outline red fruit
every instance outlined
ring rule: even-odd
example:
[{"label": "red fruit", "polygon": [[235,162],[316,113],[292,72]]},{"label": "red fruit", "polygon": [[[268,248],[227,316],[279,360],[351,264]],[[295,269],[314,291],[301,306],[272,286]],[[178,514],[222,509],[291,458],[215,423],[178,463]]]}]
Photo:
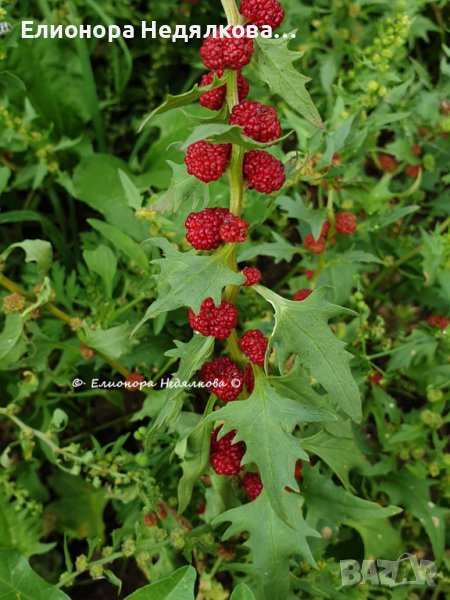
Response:
[{"label": "red fruit", "polygon": [[231,114],[230,121],[231,125],[238,125],[243,127],[243,133],[247,136],[257,141],[265,143],[276,140],[281,137],[282,131],[275,109],[256,102],[249,101],[245,101],[233,107]]},{"label": "red fruit", "polygon": [[418,157],[421,155],[421,150],[420,146],[416,143],[414,143],[411,147],[411,151]]},{"label": "red fruit", "polygon": [[199,376],[200,381],[206,383],[215,382],[209,389],[220,399],[226,401],[231,401],[236,399],[242,390],[244,382],[244,375],[241,369],[228,357],[220,357],[205,363],[200,371]]},{"label": "red fruit", "polygon": [[239,70],[250,62],[252,57],[254,46],[253,39],[249,38],[245,36],[240,38],[233,37],[229,38],[224,38],[209,36],[203,43],[200,52],[204,65],[211,70],[230,68],[234,70]]},{"label": "red fruit", "polygon": [[308,280],[309,280],[313,278],[315,273],[311,270],[307,270],[305,271],[305,275],[307,279]]},{"label": "red fruit", "polygon": [[396,171],[399,165],[397,161],[394,156],[384,153],[379,153],[378,158],[379,162],[383,171],[390,173]]},{"label": "red fruit", "polygon": [[145,377],[137,372],[133,372],[126,378],[125,382],[125,386],[127,390],[131,392],[135,392],[140,391],[140,384],[144,382],[145,381]]},{"label": "red fruit", "polygon": [[326,239],[321,235],[316,241],[314,237],[310,234],[304,238],[304,246],[314,254],[320,254],[325,251],[326,245]]},{"label": "red fruit", "polygon": [[248,180],[249,186],[259,192],[269,194],[279,190],[283,185],[285,181],[285,171],[283,163],[267,152],[255,150],[247,153],[245,156],[243,170],[245,178]]},{"label": "red fruit", "polygon": [[248,330],[242,337],[239,342],[239,348],[249,359],[254,364],[262,366],[263,367],[268,344],[268,340],[260,330]]},{"label": "red fruit", "polygon": [[[202,106],[211,110],[220,110],[222,107],[225,99],[227,86],[223,85],[201,95],[199,101]],[[247,79],[238,72],[238,93],[240,102],[247,98],[249,91],[249,85]],[[199,87],[205,87],[213,83],[214,76],[214,72],[210,72],[203,75],[201,82]],[[220,79],[224,73],[224,69],[219,69],[216,73]]]},{"label": "red fruit", "polygon": [[249,226],[247,222],[240,218],[230,213],[229,215],[225,217],[220,227],[219,231],[221,238],[224,242],[233,243],[240,243],[245,241],[247,236],[247,230]]},{"label": "red fruit", "polygon": [[208,208],[196,213],[190,213],[184,225],[188,231],[186,238],[196,250],[210,250],[217,249],[223,241],[220,235],[220,228],[225,217],[231,214],[226,208]]},{"label": "red fruit", "polygon": [[251,286],[256,284],[260,282],[262,277],[260,270],[256,267],[246,267],[242,270],[242,274],[246,277],[246,281],[241,285],[246,286]]},{"label": "red fruit", "polygon": [[149,511],[151,512],[146,513],[144,517],[144,522],[146,526],[150,528],[157,524],[157,523],[159,519],[158,515],[153,511]]},{"label": "red fruit", "polygon": [[445,330],[448,325],[450,325],[450,318],[444,316],[434,315],[430,315],[427,320],[428,324],[432,327],[435,327],[441,329],[442,331]]},{"label": "red fruit", "polygon": [[80,353],[82,357],[86,360],[91,360],[95,355],[95,351],[89,347],[85,344],[81,342],[80,345]]},{"label": "red fruit", "polygon": [[381,385],[382,375],[379,371],[376,371],[368,376],[368,380],[370,384],[374,385],[379,387]]},{"label": "red fruit", "polygon": [[312,290],[306,289],[308,288],[303,288],[295,293],[294,296],[294,301],[300,301],[304,300],[312,294]]},{"label": "red fruit", "polygon": [[258,497],[263,489],[263,485],[261,480],[259,474],[253,472],[249,472],[244,475],[243,480],[243,485],[246,492],[250,500],[252,501]]},{"label": "red fruit", "polygon": [[421,169],[420,165],[408,165],[405,169],[405,174],[409,177],[415,179],[418,175]]},{"label": "red fruit", "polygon": [[254,389],[254,375],[252,366],[248,363],[245,368],[244,380],[246,389],[249,394],[253,394],[252,393]]},{"label": "red fruit", "polygon": [[263,26],[269,26],[273,29],[278,28],[284,18],[285,14],[278,0],[241,0],[239,12],[246,17],[248,21],[260,28]]},{"label": "red fruit", "polygon": [[353,213],[348,212],[336,213],[336,220],[335,224],[336,232],[346,235],[350,235],[355,231],[357,226],[356,217]]},{"label": "red fruit", "polygon": [[236,326],[238,317],[238,312],[236,306],[223,300],[220,305],[216,306],[212,298],[207,298],[202,304],[199,312],[197,315],[189,308],[189,321],[193,330],[197,331],[205,336],[212,336],[218,339],[224,339],[228,337]]},{"label": "red fruit", "polygon": [[331,228],[331,225],[329,221],[327,220],[325,220],[322,225],[321,232],[320,236],[326,238]]},{"label": "red fruit", "polygon": [[297,460],[296,462],[295,469],[295,475],[294,475],[296,479],[301,479],[302,477],[302,471],[303,463],[301,460]]},{"label": "red fruit", "polygon": [[236,430],[231,431],[219,440],[217,440],[221,427],[217,427],[213,432],[211,437],[210,454],[210,461],[213,468],[218,475],[237,475],[242,469],[241,462],[246,450],[245,444],[241,442],[233,444],[233,440],[236,434]]},{"label": "red fruit", "polygon": [[215,144],[205,141],[201,141],[193,144],[188,147],[185,162],[187,166],[188,173],[196,177],[206,183],[217,180],[223,175],[227,168],[231,153],[231,144]]}]

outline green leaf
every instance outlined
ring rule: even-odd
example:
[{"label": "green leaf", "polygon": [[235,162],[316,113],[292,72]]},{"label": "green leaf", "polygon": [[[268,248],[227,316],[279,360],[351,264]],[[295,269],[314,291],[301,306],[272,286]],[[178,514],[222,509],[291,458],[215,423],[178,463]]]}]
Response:
[{"label": "green leaf", "polygon": [[113,251],[108,246],[100,245],[93,250],[85,250],[83,253],[83,257],[90,271],[99,276],[103,281],[107,297],[112,299],[113,291],[113,281],[117,271],[117,258]]},{"label": "green leaf", "polygon": [[302,442],[305,449],[323,459],[336,474],[347,489],[353,489],[349,480],[349,472],[354,468],[358,468],[362,472],[370,466],[368,462],[357,445],[350,421],[340,421],[326,425],[325,428],[310,437],[303,438]]},{"label": "green leaf", "polygon": [[144,128],[154,116],[167,112],[176,108],[179,108],[190,104],[198,100],[203,93],[221,87],[225,82],[226,76],[219,79],[215,73],[212,84],[199,88],[199,84],[195,84],[193,88],[187,92],[179,95],[174,95],[168,94],[164,102],[149,114],[142,123],[139,128],[139,132],[143,130]]},{"label": "green leaf", "polygon": [[130,207],[124,193],[123,185],[120,175],[121,171],[131,177],[127,165],[122,161],[110,155],[94,154],[83,158],[75,169],[73,177],[73,194],[78,198],[103,215],[108,223],[130,236],[135,240],[140,241],[144,239],[146,234],[146,229],[144,224],[136,220],[134,212]]},{"label": "green leaf", "polygon": [[131,331],[131,325],[124,324],[104,330],[100,326],[93,330],[85,323],[83,331],[80,331],[80,338],[86,345],[100,353],[112,358],[116,359],[128,351],[131,345],[130,337]]},{"label": "green leaf", "polygon": [[250,536],[244,545],[250,548],[257,577],[264,589],[263,598],[289,598],[290,583],[289,568],[289,560],[291,556],[297,556],[315,565],[314,559],[307,540],[308,537],[320,537],[319,533],[308,525],[303,517],[302,510],[304,499],[297,494],[283,491],[284,498],[282,503],[286,506],[287,519],[291,526],[282,520],[273,509],[269,501],[267,494],[264,489],[259,496],[253,501],[227,511],[213,521],[213,526],[228,521],[232,523],[223,536],[224,540],[247,531]]},{"label": "green leaf", "polygon": [[255,597],[251,589],[244,583],[240,583],[233,591],[230,600],[255,600]]},{"label": "green leaf", "polygon": [[231,270],[225,263],[230,247],[224,246],[224,248],[210,256],[198,256],[195,251],[183,253],[176,250],[165,238],[153,238],[148,242],[158,247],[164,252],[165,257],[151,262],[160,266],[161,271],[158,277],[162,291],[159,297],[150,306],[143,317],[134,330],[133,333],[148,320],[160,314],[186,306],[192,308],[196,314],[200,310],[201,303],[210,296],[216,304],[220,305],[223,287],[233,284],[237,285],[242,284],[245,280],[244,276]]},{"label": "green leaf", "polygon": [[14,549],[20,552],[27,558],[36,555],[46,553],[56,545],[52,543],[47,544],[39,543],[42,536],[41,517],[27,513],[25,509],[18,509],[16,502],[9,501],[3,491],[0,495],[0,547],[5,547]]},{"label": "green leaf", "polygon": [[171,183],[168,190],[161,195],[156,201],[151,204],[150,209],[159,212],[163,213],[167,212],[172,213],[177,212],[183,204],[189,204],[189,208],[193,211],[201,210],[208,204],[209,198],[209,186],[195,177],[188,174],[184,164],[180,165],[170,161],[166,161],[173,171]]},{"label": "green leaf", "polygon": [[10,178],[11,172],[7,167],[1,167],[0,170],[0,194],[4,191]]},{"label": "green leaf", "polygon": [[229,403],[209,416],[208,420],[224,420],[221,432],[221,436],[232,430],[237,430],[234,441],[244,441],[246,445],[246,453],[241,464],[255,463],[258,467],[267,496],[274,510],[284,520],[287,514],[282,502],[283,498],[282,492],[286,486],[296,491],[300,490],[294,475],[297,459],[308,460],[308,456],[302,448],[300,439],[292,435],[294,428],[301,423],[329,421],[335,417],[330,413],[279,395],[270,384],[262,369],[255,367],[255,384],[253,392],[248,399]]},{"label": "green leaf", "polygon": [[296,194],[294,199],[286,196],[282,196],[277,199],[276,203],[286,212],[288,217],[296,219],[299,221],[304,221],[309,225],[312,235],[316,240],[320,235],[323,223],[326,219],[326,209],[315,209],[306,207],[300,196]]},{"label": "green leaf", "polygon": [[350,521],[357,521],[369,519],[382,519],[401,513],[402,509],[396,506],[381,507],[379,504],[357,497],[334,483],[329,475],[320,473],[320,463],[313,468],[308,466],[303,469],[303,483],[302,490],[308,510],[307,520],[311,526],[316,527],[325,525],[335,528]]},{"label": "green leaf", "polygon": [[266,143],[258,142],[246,136],[242,132],[244,128],[236,125],[229,125],[221,123],[212,123],[208,124],[203,124],[196,127],[186,141],[182,145],[180,149],[185,151],[190,145],[199,141],[207,139],[213,143],[231,143],[242,147],[245,151],[249,151],[253,149],[261,149],[270,147],[281,142],[291,135],[292,132],[287,133],[286,135],[276,140]]},{"label": "green leaf", "polygon": [[275,308],[275,326],[269,343],[276,348],[278,365],[281,370],[290,353],[298,354],[299,363],[311,373],[329,393],[333,403],[358,423],[361,419],[361,406],[359,389],[350,371],[349,362],[352,357],[345,349],[345,343],[335,338],[328,325],[329,319],[339,313],[351,311],[330,303],[326,299],[327,288],[320,288],[300,303],[285,299],[265,287],[258,285],[253,288]]},{"label": "green leaf", "polygon": [[347,520],[347,524],[358,532],[364,544],[364,555],[366,559],[375,558],[381,558],[389,560],[396,560],[404,549],[402,539],[400,533],[391,524],[388,519],[375,519],[371,518],[357,521],[350,519]]},{"label": "green leaf", "polygon": [[38,271],[41,276],[45,275],[51,267],[52,263],[52,247],[50,243],[46,241],[37,239],[38,240],[25,240],[22,242],[18,242],[11,245],[1,254],[4,261],[15,248],[20,248],[24,250],[26,262],[36,262]]},{"label": "green leaf", "polygon": [[129,206],[134,209],[137,210],[141,208],[143,200],[143,198],[139,190],[129,176],[123,171],[119,169],[119,175],[126,198]]},{"label": "green leaf", "polygon": [[102,221],[95,219],[87,219],[87,221],[94,229],[98,231],[109,241],[133,261],[142,269],[145,271],[149,271],[149,262],[147,256],[140,246],[128,235],[116,227]]},{"label": "green leaf", "polygon": [[[162,404],[160,409],[145,442],[146,449],[149,449],[154,432],[173,423],[178,418],[186,391],[183,387],[168,387],[160,391],[151,391],[148,395],[141,410],[133,415],[132,420],[139,420],[148,416],[155,417],[155,405]],[[199,370],[212,351],[214,344],[214,337],[204,337],[198,334],[194,334],[190,341],[186,343],[175,341],[176,347],[164,355],[180,359],[178,368],[172,377],[172,381],[189,382],[195,372]]]},{"label": "green leaf", "polygon": [[0,335],[0,364],[5,359],[21,337],[23,330],[23,321],[20,314],[10,314],[6,316],[4,328]]},{"label": "green leaf", "polygon": [[178,512],[181,514],[185,511],[190,502],[194,485],[207,470],[209,465],[210,435],[211,437],[212,424],[209,422],[201,421],[190,434],[178,442],[175,448],[175,453],[182,459],[181,466],[183,473],[178,485]]},{"label": "green leaf", "polygon": [[185,566],[174,572],[171,576],[141,588],[125,598],[125,600],[194,600],[194,588],[197,575],[195,569],[191,566]]},{"label": "green leaf", "polygon": [[239,262],[248,260],[258,256],[272,256],[276,264],[283,260],[290,262],[295,254],[300,254],[303,252],[303,248],[294,246],[287,242],[284,238],[274,231],[272,231],[272,236],[275,240],[275,242],[267,242],[260,244],[256,244],[252,246],[244,247],[242,250],[238,251],[238,258]]},{"label": "green leaf", "polygon": [[76,477],[58,470],[50,479],[51,486],[55,491],[58,499],[46,506],[46,516],[53,522],[56,529],[67,534],[72,538],[82,539],[89,538],[104,538],[104,528],[103,513],[108,499],[103,489],[96,490],[80,477]]},{"label": "green leaf", "polygon": [[0,593],[2,600],[71,600],[68,596],[56,587],[49,584],[32,570],[25,558],[18,551],[7,549],[0,549]]},{"label": "green leaf", "polygon": [[306,83],[310,80],[295,69],[294,63],[303,56],[303,52],[294,52],[288,49],[289,39],[266,39],[259,37],[255,39],[256,57],[255,65],[258,76],[269,86],[271,93],[278,96],[294,110],[316,127],[323,128],[322,120],[310,96],[305,87]]},{"label": "green leaf", "polygon": [[391,501],[403,507],[417,519],[424,528],[431,542],[435,557],[438,562],[442,560],[445,548],[446,519],[450,513],[448,508],[437,506],[430,497],[430,488],[437,483],[427,479],[422,475],[415,473],[406,466],[401,471],[379,484],[379,489],[388,494]]},{"label": "green leaf", "polygon": [[412,213],[417,211],[420,207],[416,205],[411,205],[405,207],[399,206],[394,208],[388,212],[378,215],[376,215],[366,218],[362,223],[358,224],[358,231],[377,231],[399,220]]}]

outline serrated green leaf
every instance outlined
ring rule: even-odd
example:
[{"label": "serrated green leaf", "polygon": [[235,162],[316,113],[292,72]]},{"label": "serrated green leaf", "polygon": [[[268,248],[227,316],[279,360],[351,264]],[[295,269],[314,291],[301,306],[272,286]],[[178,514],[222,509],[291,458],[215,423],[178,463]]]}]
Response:
[{"label": "serrated green leaf", "polygon": [[102,221],[95,219],[86,219],[89,224],[129,258],[135,262],[142,270],[149,271],[149,262],[145,253],[139,245],[128,235],[116,227]]},{"label": "serrated green leaf", "polygon": [[230,520],[231,524],[224,535],[224,540],[246,531],[251,535],[244,545],[250,548],[255,568],[264,590],[262,597],[267,598],[288,598],[290,589],[289,560],[291,556],[297,556],[315,565],[314,559],[307,540],[308,537],[320,537],[319,533],[308,525],[303,517],[302,510],[304,499],[297,494],[283,491],[284,498],[283,503],[286,507],[287,519],[292,526],[287,525],[276,513],[272,507],[264,489],[259,496],[253,501],[225,512],[213,521],[213,526]]},{"label": "serrated green leaf", "polygon": [[6,549],[0,549],[0,593],[2,600],[71,600],[68,596],[56,587],[49,584],[32,570],[27,561],[20,553],[14,550]]},{"label": "serrated green leaf", "polygon": [[191,566],[185,566],[174,572],[171,576],[141,588],[125,598],[125,600],[194,600],[194,588],[197,575],[196,570]]},{"label": "serrated green leaf", "polygon": [[202,209],[208,204],[209,196],[209,186],[200,180],[188,174],[184,164],[180,165],[168,160],[167,163],[173,171],[172,178],[169,188],[156,201],[151,204],[150,209],[163,213],[173,213],[178,211],[183,204],[189,203],[189,208],[193,211]]},{"label": "serrated green leaf", "polygon": [[303,201],[299,195],[296,195],[294,199],[286,196],[282,196],[277,199],[276,203],[286,212],[288,217],[296,219],[300,221],[304,221],[309,225],[312,234],[315,239],[319,238],[323,224],[326,219],[326,209],[314,209],[306,207]]},{"label": "serrated green leaf", "polygon": [[351,520],[356,521],[368,519],[384,519],[399,513],[403,510],[396,506],[383,507],[376,503],[355,496],[333,482],[329,475],[320,473],[320,463],[313,468],[308,466],[303,469],[303,479],[302,494],[305,498],[305,503],[308,508],[307,521],[311,526],[316,527],[326,525],[334,528]]},{"label": "serrated green leaf", "polygon": [[352,428],[351,423],[340,420],[335,423],[329,424],[322,430],[310,437],[301,439],[305,450],[318,456],[323,459],[337,475],[346,488],[354,490],[349,481],[349,472],[354,468],[358,468],[363,472],[364,469],[370,466],[368,462],[357,445]]},{"label": "serrated green leaf", "polygon": [[225,83],[226,75],[221,79],[215,74],[212,82],[210,85],[201,87],[197,84],[189,91],[179,95],[174,95],[168,94],[165,101],[147,116],[139,127],[139,132],[143,130],[144,128],[154,116],[161,114],[180,107],[186,106],[199,99],[202,94],[222,86]]},{"label": "serrated green leaf", "polygon": [[316,127],[323,128],[322,120],[309,94],[306,89],[305,84],[310,80],[295,69],[294,64],[304,53],[288,50],[289,39],[282,38],[276,39],[266,39],[259,37],[255,39],[256,57],[255,65],[258,76],[269,86],[271,93],[280,97],[294,110]]},{"label": "serrated green leaf", "polygon": [[306,299],[301,302],[290,301],[262,286],[258,285],[253,288],[275,308],[275,326],[270,341],[276,350],[280,372],[290,353],[295,353],[298,357],[299,363],[311,373],[329,393],[333,403],[358,423],[361,419],[361,405],[359,389],[351,373],[349,365],[351,356],[345,349],[345,343],[335,338],[328,325],[329,318],[343,312],[352,312],[326,301],[327,288],[319,288]]},{"label": "serrated green leaf", "polygon": [[274,231],[271,231],[272,236],[275,240],[275,242],[267,242],[243,248],[242,250],[238,250],[238,258],[239,262],[248,260],[257,256],[272,256],[276,264],[283,260],[290,262],[294,255],[303,253],[303,248],[294,246],[287,242],[284,238]]},{"label": "serrated green leaf", "polygon": [[383,228],[392,223],[393,223],[418,210],[420,206],[414,205],[404,207],[400,206],[394,208],[388,212],[378,215],[376,215],[366,218],[362,223],[358,224],[358,231],[376,231]]},{"label": "serrated green leaf", "polygon": [[160,266],[161,271],[158,279],[164,291],[150,306],[143,317],[134,330],[133,333],[148,320],[160,314],[183,307],[191,307],[197,314],[202,302],[210,296],[216,304],[220,304],[223,288],[228,285],[241,285],[245,280],[244,276],[231,270],[225,263],[227,253],[231,250],[225,246],[222,250],[210,256],[199,256],[193,251],[186,253],[179,252],[164,238],[155,238],[148,241],[162,250],[165,256],[151,262]]},{"label": "serrated green leaf", "polygon": [[38,272],[41,276],[45,275],[50,269],[52,262],[52,247],[49,242],[37,239],[35,240],[25,240],[22,242],[18,242],[11,245],[3,252],[1,256],[5,260],[14,249],[21,248],[25,253],[25,262],[36,262]]},{"label": "serrated green leaf", "polygon": [[[146,400],[143,409],[134,415],[132,420],[138,420],[148,416],[156,417],[144,445],[149,449],[153,434],[158,430],[173,423],[178,417],[182,407],[186,390],[183,386],[173,387],[168,386],[160,391],[151,391]],[[175,341],[176,348],[167,352],[166,356],[180,359],[178,368],[171,380],[180,380],[180,382],[189,382],[196,371],[200,369],[211,353],[214,345],[214,337],[205,337],[199,334],[194,334],[190,341],[186,343]],[[155,412],[155,405],[162,408]]]},{"label": "serrated green leaf", "polygon": [[424,528],[431,542],[435,557],[438,562],[442,560],[445,548],[445,543],[446,521],[450,512],[448,508],[437,506],[432,500],[430,496],[430,487],[437,483],[419,476],[412,471],[407,466],[393,476],[379,484],[379,489],[387,493],[391,501],[403,507],[418,519],[421,524]]},{"label": "serrated green leaf", "polygon": [[329,421],[335,419],[331,413],[305,405],[299,402],[279,395],[270,384],[262,369],[255,367],[255,386],[251,395],[247,400],[231,402],[208,417],[208,420],[223,420],[224,424],[221,429],[221,436],[232,430],[237,431],[233,442],[244,441],[246,445],[246,452],[241,464],[256,463],[269,500],[274,510],[284,520],[287,515],[282,502],[282,491],[287,486],[298,492],[298,485],[294,475],[295,471],[295,464],[298,459],[308,460],[308,456],[302,448],[300,439],[292,435],[292,431],[300,423]]},{"label": "serrated green leaf", "polygon": [[231,125],[220,123],[212,123],[208,124],[203,124],[196,127],[186,141],[182,145],[180,149],[185,151],[190,145],[199,141],[207,139],[213,143],[229,143],[237,145],[241,147],[246,151],[267,148],[273,145],[278,144],[290,136],[292,132],[286,134],[277,140],[272,141],[268,143],[264,143],[258,142],[246,136],[242,132],[244,128],[236,125]]},{"label": "serrated green leaf", "polygon": [[9,500],[3,492],[0,495],[0,547],[15,549],[20,552],[27,558],[36,555],[45,553],[52,549],[55,545],[54,543],[46,544],[40,543],[40,539],[42,535],[40,517],[27,513],[25,509],[17,510],[17,505]]}]

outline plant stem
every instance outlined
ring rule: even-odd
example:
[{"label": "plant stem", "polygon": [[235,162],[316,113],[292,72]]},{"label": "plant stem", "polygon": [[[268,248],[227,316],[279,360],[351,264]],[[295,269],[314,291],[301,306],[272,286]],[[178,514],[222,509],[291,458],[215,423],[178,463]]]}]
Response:
[{"label": "plant stem", "polygon": [[235,2],[234,0],[221,0],[222,5],[224,9],[227,20],[229,25],[236,25],[240,24],[241,18]]},{"label": "plant stem", "polygon": [[[0,272],[0,285],[11,292],[16,293],[33,302],[36,300],[36,296],[26,291],[17,284],[2,274]],[[50,302],[44,305],[43,308],[54,316],[68,325],[72,326],[74,318],[57,307],[57,306]],[[99,356],[115,370],[126,378],[130,375],[130,371],[120,363],[114,359],[111,358],[102,353],[97,351],[97,355]]]}]

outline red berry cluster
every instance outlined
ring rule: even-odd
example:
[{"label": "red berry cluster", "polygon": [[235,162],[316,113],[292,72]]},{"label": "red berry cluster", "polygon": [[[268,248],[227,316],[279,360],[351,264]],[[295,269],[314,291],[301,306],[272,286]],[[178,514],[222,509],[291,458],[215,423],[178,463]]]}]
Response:
[{"label": "red berry cluster", "polygon": [[210,447],[210,461],[216,473],[220,475],[236,475],[242,470],[241,462],[246,450],[244,442],[232,443],[236,434],[234,430],[225,435],[219,440],[217,439],[220,432],[221,427],[217,427],[212,433]]},{"label": "red berry cluster", "polygon": [[244,382],[244,375],[241,369],[228,357],[220,357],[214,359],[210,362],[204,364],[199,374],[200,381],[212,384],[212,392],[220,399],[226,401],[233,401],[238,397],[242,390]]},{"label": "red berry cluster", "polygon": [[229,242],[236,243],[245,241],[249,224],[242,219],[232,214],[228,209],[222,208],[208,208],[196,213],[190,213],[185,223],[185,226],[188,232],[186,238],[195,249],[200,250],[214,250],[218,248],[222,242]]}]

